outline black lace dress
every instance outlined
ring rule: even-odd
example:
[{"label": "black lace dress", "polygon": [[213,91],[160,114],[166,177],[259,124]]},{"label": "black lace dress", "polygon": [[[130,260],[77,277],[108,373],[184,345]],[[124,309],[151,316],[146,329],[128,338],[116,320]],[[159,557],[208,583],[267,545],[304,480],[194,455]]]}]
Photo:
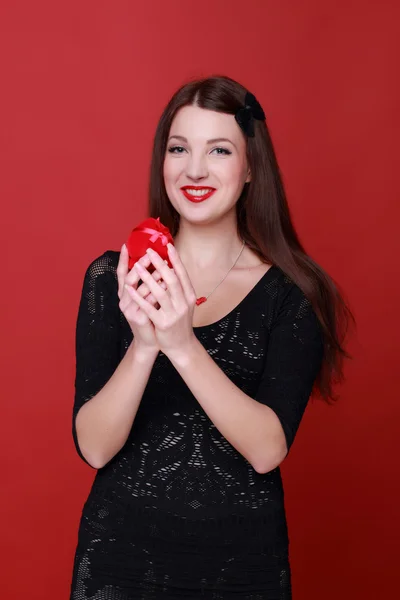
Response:
[{"label": "black lace dress", "polygon": [[[258,474],[249,463],[219,432],[166,356],[159,352],[126,444],[110,462],[97,471],[80,520],[71,587],[71,600],[139,600],[208,598],[215,600],[289,600],[292,596],[283,486],[279,467],[265,474]],[[277,266],[272,266],[234,310],[214,324],[193,329],[196,335],[215,362],[238,387],[254,399],[271,407],[280,419],[290,449],[321,365],[323,350],[321,329],[313,309],[299,288]],[[76,448],[82,459],[75,431],[75,418],[79,408],[102,388],[112,375],[132,340],[132,332],[118,304],[116,269],[120,253],[107,251],[90,264],[85,274],[77,322],[75,399],[73,411],[73,434]]]}]

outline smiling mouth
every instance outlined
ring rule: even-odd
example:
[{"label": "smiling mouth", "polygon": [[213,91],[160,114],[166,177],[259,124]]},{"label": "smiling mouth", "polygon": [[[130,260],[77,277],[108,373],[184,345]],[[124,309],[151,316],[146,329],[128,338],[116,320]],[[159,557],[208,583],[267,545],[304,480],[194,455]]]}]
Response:
[{"label": "smiling mouth", "polygon": [[202,202],[209,198],[216,190],[212,188],[203,188],[189,187],[181,188],[181,190],[185,197],[190,201],[196,203]]}]

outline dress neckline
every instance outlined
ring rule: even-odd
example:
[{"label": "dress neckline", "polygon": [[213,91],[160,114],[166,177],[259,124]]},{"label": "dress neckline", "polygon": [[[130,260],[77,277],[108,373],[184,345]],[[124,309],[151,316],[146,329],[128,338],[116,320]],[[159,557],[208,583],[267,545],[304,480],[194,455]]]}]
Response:
[{"label": "dress neckline", "polygon": [[198,326],[193,326],[193,331],[198,331],[207,329],[217,325],[229,317],[234,313],[243,307],[243,306],[248,300],[255,292],[265,281],[269,279],[271,272],[278,270],[277,266],[272,264],[268,270],[264,273],[244,297],[234,308],[225,315],[212,323],[204,325]]}]

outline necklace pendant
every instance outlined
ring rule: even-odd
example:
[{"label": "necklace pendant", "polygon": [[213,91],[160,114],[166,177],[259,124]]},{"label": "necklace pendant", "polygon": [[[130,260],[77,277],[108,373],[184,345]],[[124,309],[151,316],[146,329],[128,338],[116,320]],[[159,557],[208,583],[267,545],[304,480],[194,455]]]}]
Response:
[{"label": "necklace pendant", "polygon": [[203,303],[207,300],[207,298],[203,296],[204,297],[197,298],[196,301],[196,305],[199,305]]}]

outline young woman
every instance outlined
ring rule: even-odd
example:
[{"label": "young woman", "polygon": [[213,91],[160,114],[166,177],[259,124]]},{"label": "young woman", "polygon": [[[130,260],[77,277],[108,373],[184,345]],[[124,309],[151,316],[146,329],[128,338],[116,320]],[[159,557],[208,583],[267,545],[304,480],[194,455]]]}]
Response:
[{"label": "young woman", "polygon": [[227,77],[214,77],[189,83],[177,91],[162,114],[155,136],[150,181],[150,214],[170,228],[176,247],[168,247],[172,269],[155,252],[147,252],[129,272],[126,246],[119,252],[107,251],[90,264],[85,274],[76,330],[76,390],[73,414],[73,435],[79,456],[98,471],[82,513],[71,588],[71,600],[142,600],[192,598],[264,600],[287,600],[291,598],[289,547],[280,464],[289,452],[311,393],[333,401],[332,382],[342,380],[343,342],[351,314],[332,279],[305,252],[292,225],[279,170],[263,112],[255,97],[238,83]]}]

